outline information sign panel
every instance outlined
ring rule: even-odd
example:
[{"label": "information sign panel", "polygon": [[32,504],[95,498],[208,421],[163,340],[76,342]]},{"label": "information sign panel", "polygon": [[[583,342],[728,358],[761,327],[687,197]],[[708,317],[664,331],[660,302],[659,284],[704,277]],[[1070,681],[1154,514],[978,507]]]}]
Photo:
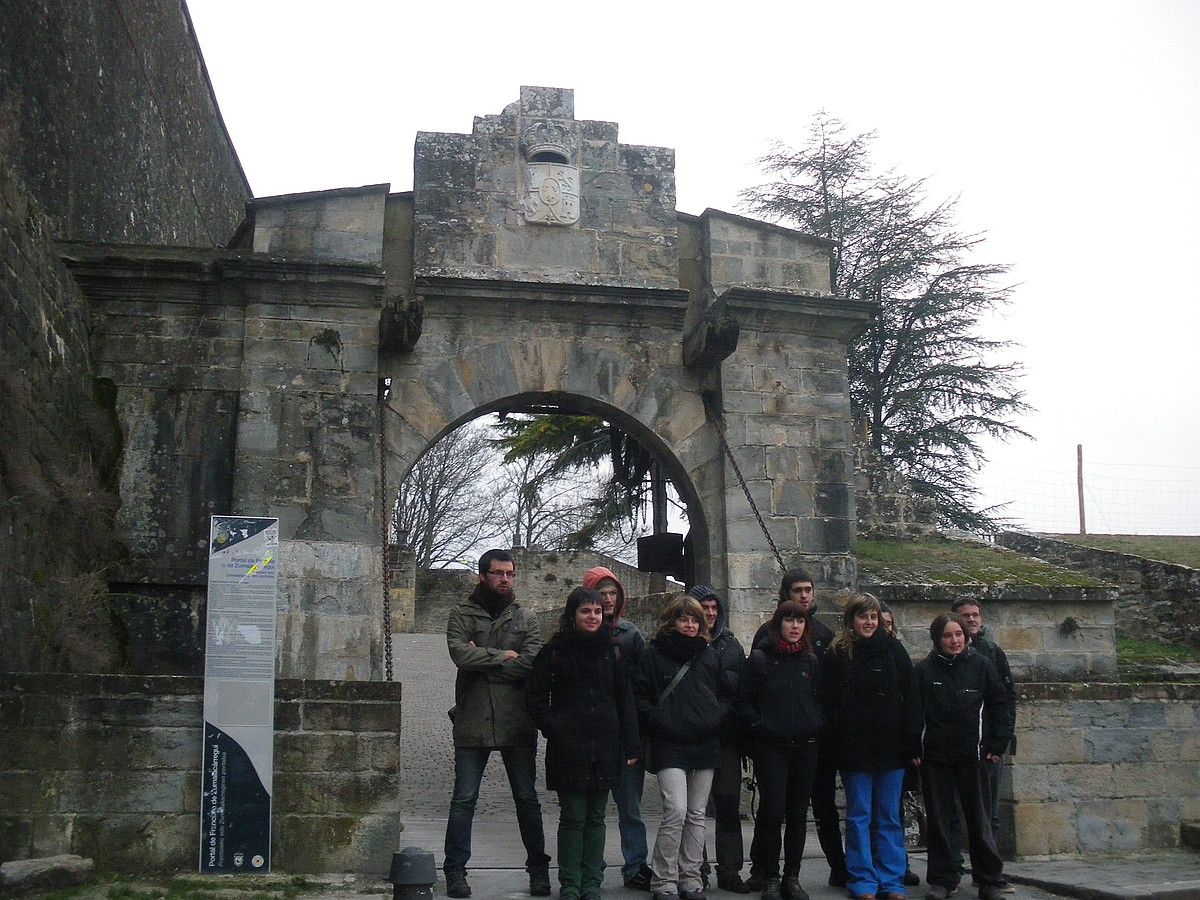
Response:
[{"label": "information sign panel", "polygon": [[201,873],[270,872],[276,610],[278,558],[278,520],[274,518],[212,516],[208,576],[202,773],[200,869]]}]

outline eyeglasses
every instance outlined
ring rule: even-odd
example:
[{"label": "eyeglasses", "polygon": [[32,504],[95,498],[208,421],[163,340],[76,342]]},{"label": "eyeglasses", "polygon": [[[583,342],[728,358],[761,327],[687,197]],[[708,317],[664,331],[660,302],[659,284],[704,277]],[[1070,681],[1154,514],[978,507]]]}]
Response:
[{"label": "eyeglasses", "polygon": [[511,579],[515,578],[515,571],[489,571],[485,573],[488,576],[498,578],[506,578]]}]

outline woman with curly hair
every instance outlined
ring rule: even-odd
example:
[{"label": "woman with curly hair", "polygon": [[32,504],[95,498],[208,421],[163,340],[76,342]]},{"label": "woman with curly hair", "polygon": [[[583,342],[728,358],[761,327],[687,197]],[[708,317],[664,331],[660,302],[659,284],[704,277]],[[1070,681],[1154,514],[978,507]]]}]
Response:
[{"label": "woman with curly hair", "polygon": [[678,897],[682,900],[700,900],[704,897],[700,870],[705,843],[705,809],[720,751],[720,735],[731,711],[732,680],[722,667],[720,654],[709,646],[709,631],[701,604],[694,597],[682,595],[672,600],[660,614],[657,632],[642,655],[634,682],[641,732],[648,749],[647,770],[657,774],[662,800],[663,812],[652,855],[652,890],[656,900]]}]

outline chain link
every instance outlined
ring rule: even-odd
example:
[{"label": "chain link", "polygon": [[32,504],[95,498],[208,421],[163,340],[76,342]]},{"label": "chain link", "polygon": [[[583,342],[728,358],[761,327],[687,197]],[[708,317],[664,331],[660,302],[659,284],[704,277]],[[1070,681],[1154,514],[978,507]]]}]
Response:
[{"label": "chain link", "polygon": [[776,559],[781,571],[787,571],[787,566],[767,527],[763,518],[755,502],[730,446],[727,439],[722,421],[715,410],[711,408],[706,398],[705,406],[709,410],[711,420],[715,427],[723,449],[733,469],[753,513]]},{"label": "chain link", "polygon": [[383,626],[385,669],[385,680],[389,682],[393,681],[393,656],[391,622],[391,598],[392,564],[389,545],[389,511],[387,477],[388,446],[387,441],[387,395],[381,388],[379,401],[380,413],[380,474],[379,483],[381,502],[381,535],[383,598]]}]

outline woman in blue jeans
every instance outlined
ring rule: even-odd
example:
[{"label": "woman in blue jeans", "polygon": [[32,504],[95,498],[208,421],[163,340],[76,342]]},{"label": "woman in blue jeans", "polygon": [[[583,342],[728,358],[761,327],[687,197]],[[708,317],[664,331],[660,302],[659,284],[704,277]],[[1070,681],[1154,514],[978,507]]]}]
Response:
[{"label": "woman in blue jeans", "polygon": [[905,764],[920,757],[921,712],[910,658],[901,644],[880,625],[881,602],[870,594],[856,594],[843,609],[843,627],[823,659],[823,680],[831,738],[846,795],[846,851],[848,875],[847,893],[856,900],[904,900],[906,860],[903,831],[899,814]]}]

